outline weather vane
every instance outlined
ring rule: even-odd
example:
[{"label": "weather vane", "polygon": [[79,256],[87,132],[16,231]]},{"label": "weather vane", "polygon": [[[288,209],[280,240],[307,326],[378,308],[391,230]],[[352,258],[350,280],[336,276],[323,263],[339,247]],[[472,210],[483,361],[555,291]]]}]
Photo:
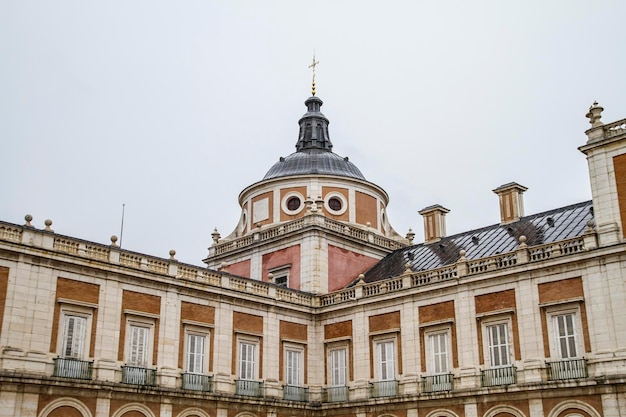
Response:
[{"label": "weather vane", "polygon": [[316,93],[315,80],[315,68],[319,63],[319,61],[316,61],[315,58],[315,54],[314,52],[313,59],[311,65],[309,65],[309,68],[312,68],[312,94],[314,97]]}]

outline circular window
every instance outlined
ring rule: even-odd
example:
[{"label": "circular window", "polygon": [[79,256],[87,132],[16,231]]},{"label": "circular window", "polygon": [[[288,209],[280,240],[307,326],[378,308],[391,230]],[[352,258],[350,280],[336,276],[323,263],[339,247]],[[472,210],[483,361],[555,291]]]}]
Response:
[{"label": "circular window", "polygon": [[290,211],[295,211],[299,209],[301,204],[301,202],[300,198],[293,196],[294,197],[290,197],[287,201],[287,209]]},{"label": "circular window", "polygon": [[342,207],[342,202],[339,198],[335,197],[333,197],[328,200],[328,206],[331,210],[336,211],[341,211]]}]

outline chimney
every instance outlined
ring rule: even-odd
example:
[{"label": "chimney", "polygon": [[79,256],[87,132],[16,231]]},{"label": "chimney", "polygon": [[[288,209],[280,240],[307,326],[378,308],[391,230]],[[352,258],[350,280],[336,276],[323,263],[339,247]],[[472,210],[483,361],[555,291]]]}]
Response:
[{"label": "chimney", "polygon": [[446,236],[445,214],[451,211],[438,204],[434,204],[417,212],[424,217],[424,235],[425,243],[431,243],[439,241],[442,238]]},{"label": "chimney", "polygon": [[501,219],[500,223],[503,224],[511,223],[517,221],[524,216],[524,210],[522,193],[523,194],[528,188],[514,182],[513,182],[502,185],[492,191],[497,194],[499,198]]}]

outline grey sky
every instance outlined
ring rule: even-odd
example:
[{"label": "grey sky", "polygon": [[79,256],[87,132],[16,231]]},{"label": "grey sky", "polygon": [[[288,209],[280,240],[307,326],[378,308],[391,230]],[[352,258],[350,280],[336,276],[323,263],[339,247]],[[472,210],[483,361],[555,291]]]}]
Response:
[{"label": "grey sky", "polygon": [[490,190],[512,180],[528,187],[524,202],[528,214],[590,199],[586,161],[577,148],[585,142],[586,110],[595,99],[605,108],[603,122],[626,118],[625,1],[388,1],[222,1],[0,1],[0,181],[1,189],[0,219],[21,224],[26,213],[31,213],[38,228],[50,217],[55,232],[107,244],[112,234],[119,234],[122,203],[126,204],[124,248],[163,257],[174,247],[179,260],[200,265],[216,225],[224,237],[233,230],[240,215],[236,196],[248,185],[259,180],[278,158],[293,153],[297,137],[297,122],[305,109],[303,102],[310,94],[310,63],[314,48],[320,63],[317,70],[317,94],[323,101],[335,152],[352,160],[369,180],[384,188],[390,194],[389,220],[402,236],[412,227],[422,242],[422,221],[417,211],[436,202],[448,208],[448,235],[499,222],[497,197]]}]

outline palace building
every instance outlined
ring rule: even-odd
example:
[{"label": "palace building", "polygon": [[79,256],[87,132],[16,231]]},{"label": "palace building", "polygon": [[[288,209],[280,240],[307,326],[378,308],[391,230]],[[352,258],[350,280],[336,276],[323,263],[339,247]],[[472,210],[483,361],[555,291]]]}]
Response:
[{"label": "palace building", "polygon": [[498,223],[450,236],[446,232],[446,208],[437,204],[422,209],[425,242],[415,244],[413,232],[401,237],[393,228],[387,216],[388,194],[346,158],[333,152],[328,120],[321,111],[322,100],[312,93],[300,122],[295,152],[277,161],[262,178],[239,193],[240,219],[233,232],[223,238],[216,229],[203,268],[179,262],[171,250],[169,260],[119,248],[115,235],[107,245],[55,233],[48,219],[43,229],[34,227],[28,214],[23,225],[0,221],[0,416],[49,417],[572,417],[626,416],[626,119],[604,124],[601,119],[602,107],[594,103],[587,115],[591,124],[579,149],[588,161],[592,200],[531,215],[524,214],[523,195],[527,188],[514,182],[495,187],[501,215]]}]

